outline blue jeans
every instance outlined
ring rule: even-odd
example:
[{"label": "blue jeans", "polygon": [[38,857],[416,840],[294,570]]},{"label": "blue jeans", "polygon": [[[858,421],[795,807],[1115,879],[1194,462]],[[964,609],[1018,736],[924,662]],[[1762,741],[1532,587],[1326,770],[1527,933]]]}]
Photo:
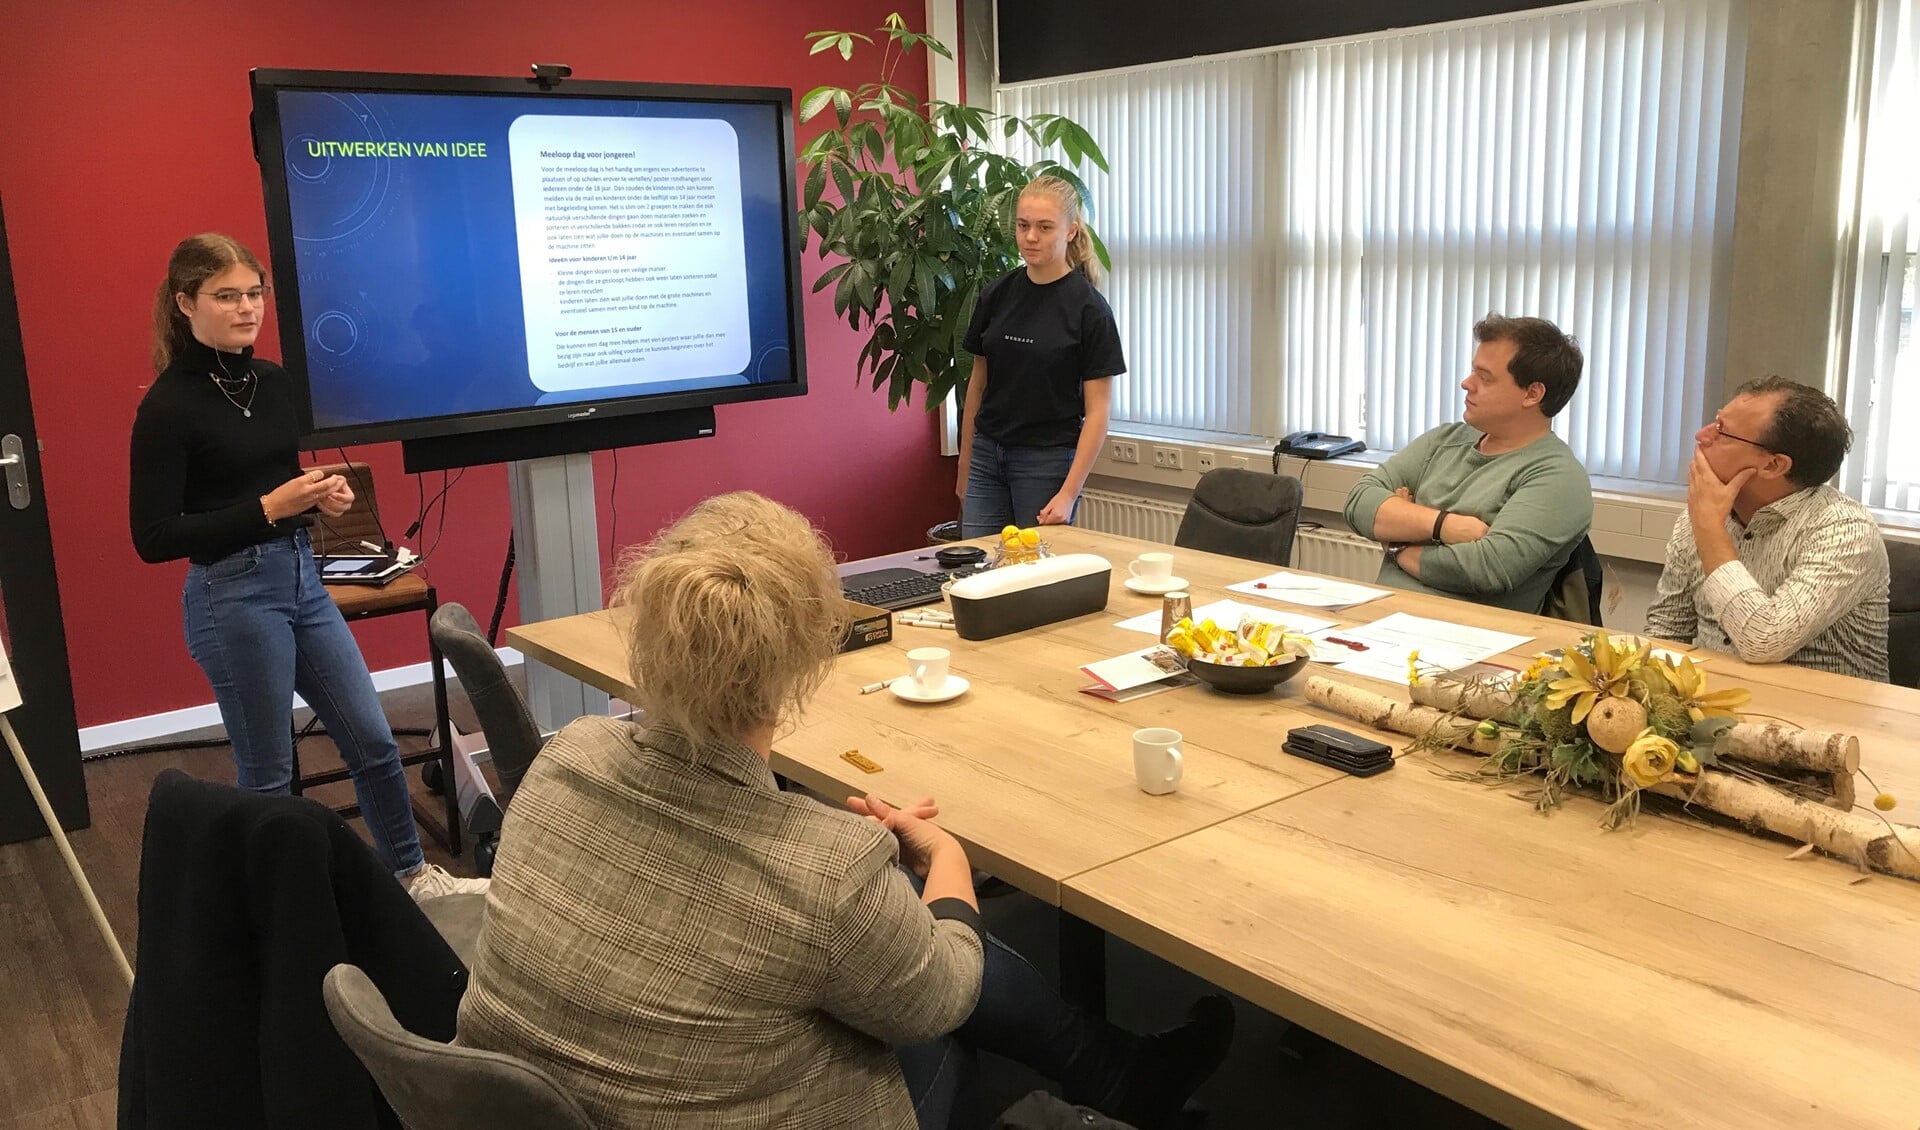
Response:
[{"label": "blue jeans", "polygon": [[1036,525],[1038,512],[1060,491],[1071,468],[1076,451],[1074,446],[1048,447],[1008,447],[976,431],[970,451],[967,489],[962,508],[962,538],[973,538],[995,534],[1010,524],[1024,528]]},{"label": "blue jeans", "polygon": [[292,701],[295,691],[313,708],[340,751],[376,849],[385,864],[399,876],[416,871],[425,864],[396,743],[357,643],[318,577],[306,531],[244,549],[206,565],[192,565],[188,571],[182,601],[189,651],[208,677],[233,748],[239,787],[260,793],[287,794],[293,768]]},{"label": "blue jeans", "polygon": [[894,1049],[914,1107],[919,1130],[946,1130],[972,1075],[976,1051],[985,1051],[1008,1058],[1060,1083],[1068,1100],[1102,1108],[1110,1104],[1118,1092],[1139,1039],[1067,1002],[1034,966],[1013,949],[988,934],[983,940],[984,964],[979,1000],[969,1018],[957,1031],[929,1043]]}]

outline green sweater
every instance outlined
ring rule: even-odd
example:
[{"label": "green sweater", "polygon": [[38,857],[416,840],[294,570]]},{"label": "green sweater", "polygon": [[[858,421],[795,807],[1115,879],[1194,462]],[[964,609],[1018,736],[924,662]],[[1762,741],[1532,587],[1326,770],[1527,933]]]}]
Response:
[{"label": "green sweater", "polygon": [[1564,442],[1551,433],[1519,450],[1488,457],[1475,449],[1483,433],[1466,423],[1433,428],[1363,478],[1348,496],[1344,517],[1353,530],[1371,538],[1378,508],[1401,487],[1409,488],[1417,504],[1476,517],[1489,525],[1488,535],[1477,541],[1424,547],[1419,562],[1422,578],[1416,579],[1390,561],[1383,562],[1377,582],[1391,587],[1467,599],[1524,612],[1538,612],[1555,576],[1591,525],[1594,504],[1588,475]]}]

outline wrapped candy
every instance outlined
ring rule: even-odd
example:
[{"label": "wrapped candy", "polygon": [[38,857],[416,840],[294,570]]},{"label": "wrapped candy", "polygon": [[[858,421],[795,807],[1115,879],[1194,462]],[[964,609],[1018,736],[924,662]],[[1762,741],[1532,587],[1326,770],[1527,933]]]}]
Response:
[{"label": "wrapped candy", "polygon": [[1168,633],[1166,643],[1185,658],[1227,666],[1273,666],[1288,662],[1309,652],[1312,645],[1307,636],[1287,631],[1282,625],[1245,615],[1234,631],[1227,631],[1210,619],[1194,624],[1190,618],[1183,618]]}]

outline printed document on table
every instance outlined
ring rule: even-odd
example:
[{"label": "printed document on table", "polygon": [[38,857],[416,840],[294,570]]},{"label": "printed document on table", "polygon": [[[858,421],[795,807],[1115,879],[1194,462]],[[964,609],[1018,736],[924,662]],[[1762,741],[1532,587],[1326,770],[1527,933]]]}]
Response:
[{"label": "printed document on table", "polygon": [[1280,571],[1249,581],[1229,585],[1228,590],[1273,600],[1331,610],[1348,608],[1390,595],[1390,591],[1327,578],[1314,577],[1287,571]]},{"label": "printed document on table", "polygon": [[[1251,614],[1260,621],[1277,624],[1292,632],[1307,635],[1333,626],[1335,622],[1264,606],[1256,606],[1229,599],[1222,599],[1194,609],[1191,620],[1197,624],[1210,618],[1224,630],[1232,631],[1236,629],[1243,615]],[[1116,623],[1119,628],[1154,635],[1159,633],[1161,612],[1156,610]]]},{"label": "printed document on table", "polygon": [[1527,645],[1533,638],[1400,613],[1337,634],[1344,640],[1365,646],[1365,651],[1345,647],[1337,651],[1324,645],[1316,646],[1316,658],[1349,651],[1352,657],[1339,659],[1336,664],[1344,671],[1401,684],[1407,681],[1409,656],[1417,650],[1421,674],[1430,676],[1467,666]]}]

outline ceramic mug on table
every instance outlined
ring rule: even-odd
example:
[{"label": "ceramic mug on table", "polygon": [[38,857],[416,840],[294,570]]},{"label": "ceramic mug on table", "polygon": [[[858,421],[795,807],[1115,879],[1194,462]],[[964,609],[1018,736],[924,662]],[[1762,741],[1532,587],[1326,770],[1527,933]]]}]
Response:
[{"label": "ceramic mug on table", "polygon": [[1165,552],[1150,552],[1141,555],[1128,565],[1128,571],[1133,577],[1147,581],[1165,581],[1173,576],[1173,555]]},{"label": "ceramic mug on table", "polygon": [[948,680],[951,654],[948,649],[936,647],[922,647],[908,651],[909,675],[915,690],[922,695],[938,694],[945,690]]},{"label": "ceramic mug on table", "polygon": [[1155,795],[1170,794],[1178,789],[1183,773],[1183,735],[1177,730],[1156,727],[1136,730],[1133,735],[1134,764],[1137,784],[1145,792]]}]

